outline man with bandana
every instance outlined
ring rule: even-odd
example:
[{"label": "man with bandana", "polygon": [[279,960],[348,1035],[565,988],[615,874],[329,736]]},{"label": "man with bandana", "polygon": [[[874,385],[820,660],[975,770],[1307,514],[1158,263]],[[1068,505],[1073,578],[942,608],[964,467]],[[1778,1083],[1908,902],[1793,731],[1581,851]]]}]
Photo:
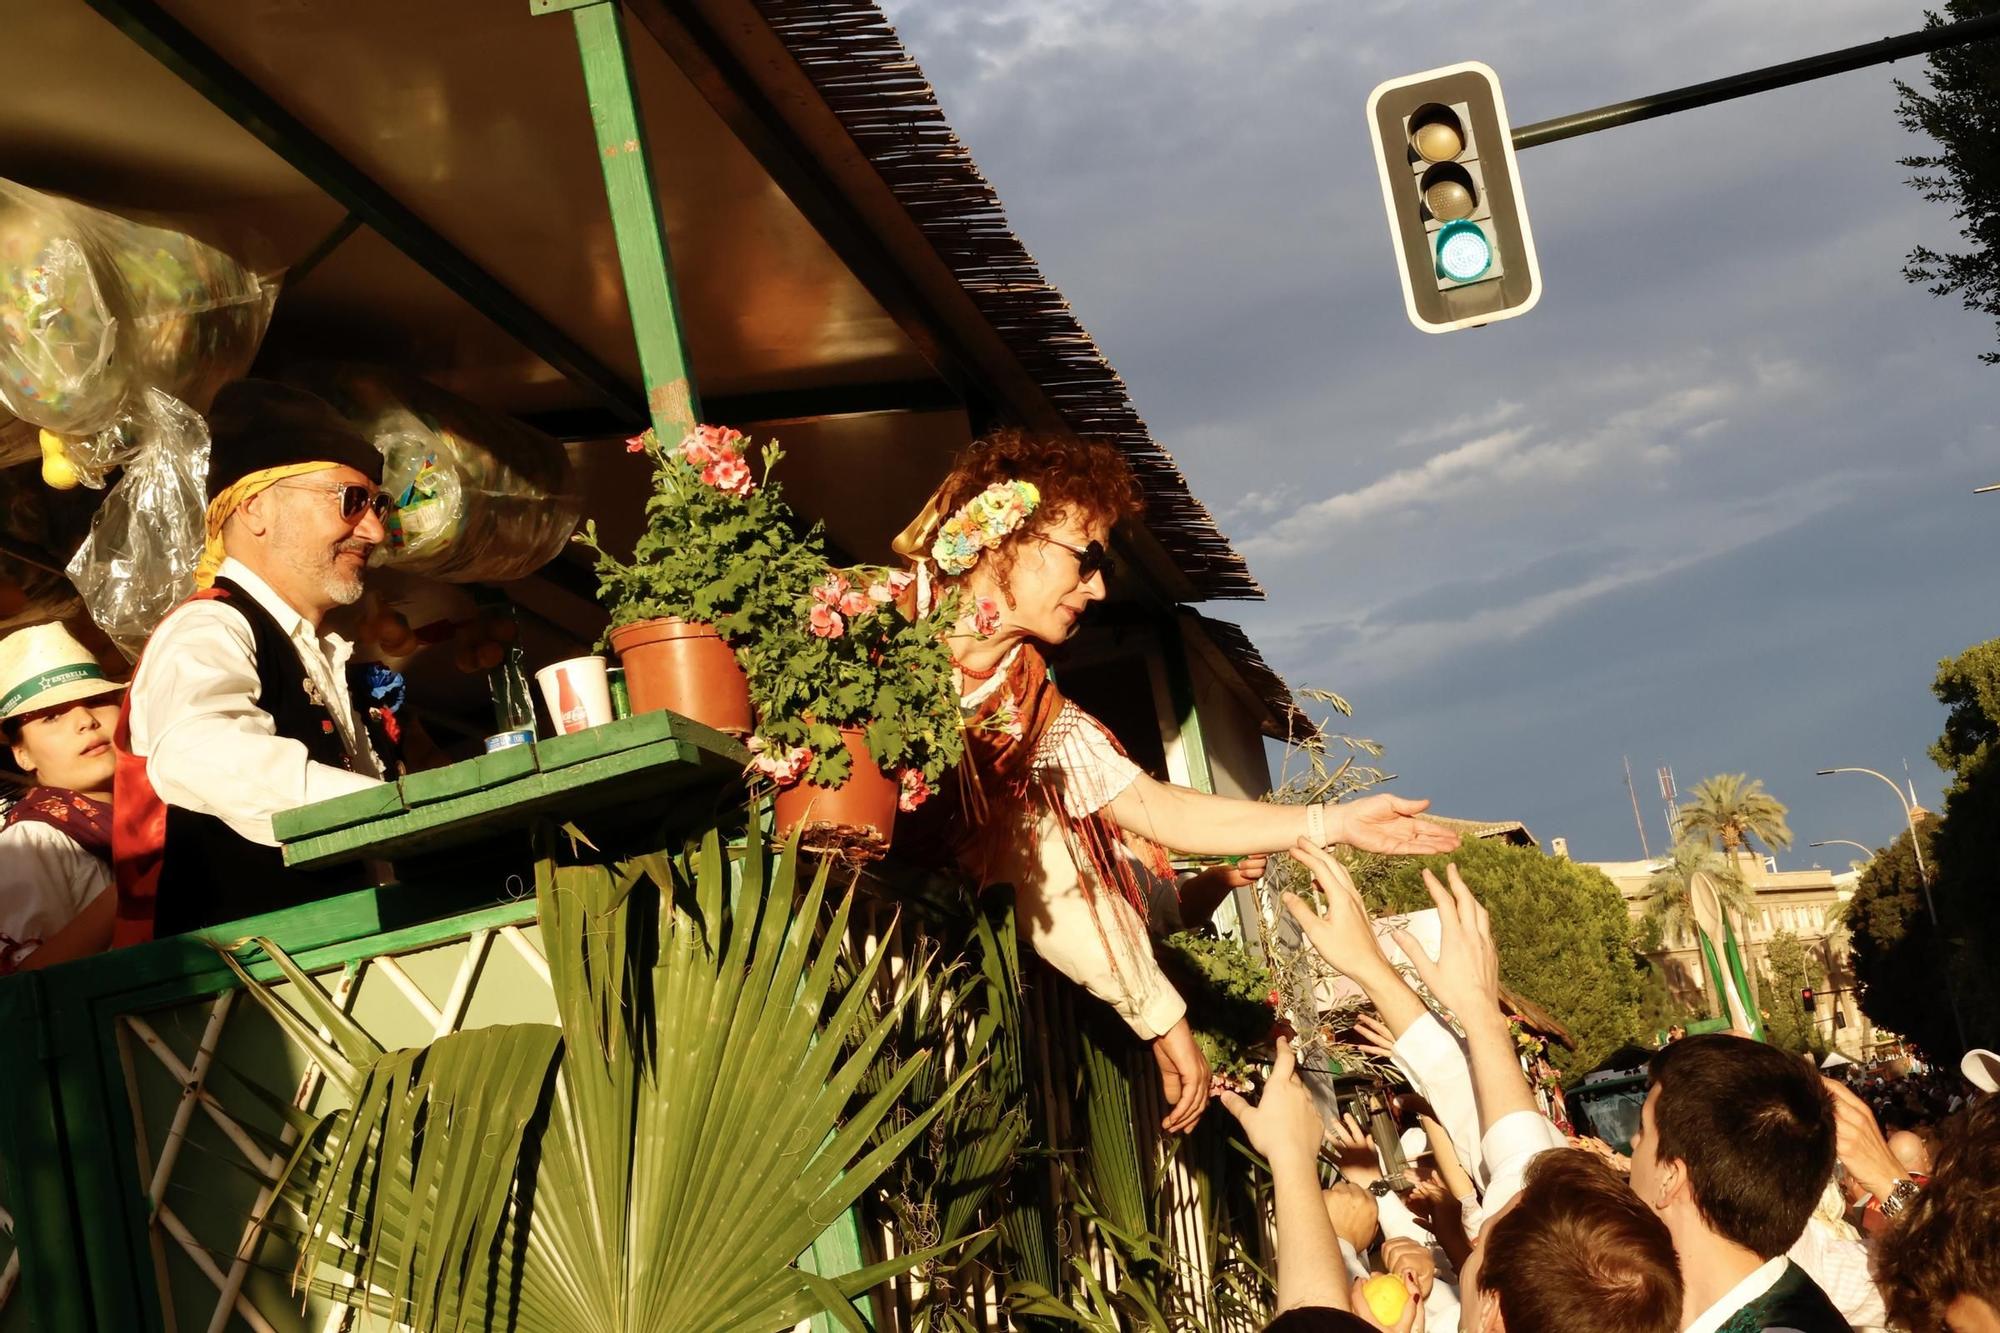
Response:
[{"label": "man with bandana", "polygon": [[278,812],[356,792],[395,775],[394,718],[386,709],[370,707],[351,679],[352,643],[324,628],[328,614],[361,598],[369,554],[385,537],[381,454],[322,401],[301,390],[247,379],[224,387],[212,409],[206,545],[197,573],[195,597],[166,616],[143,652],[119,726],[114,849],[119,892],[118,945],[196,929],[365,887],[364,866],[315,873],[287,869],[271,827]]}]

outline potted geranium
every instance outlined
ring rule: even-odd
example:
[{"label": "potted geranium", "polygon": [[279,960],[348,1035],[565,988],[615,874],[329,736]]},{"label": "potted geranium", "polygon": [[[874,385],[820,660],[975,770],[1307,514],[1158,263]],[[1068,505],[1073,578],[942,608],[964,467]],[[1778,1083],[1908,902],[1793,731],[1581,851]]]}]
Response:
[{"label": "potted geranium", "polygon": [[700,425],[670,448],[650,429],[627,442],[628,451],[648,453],[654,464],[653,489],[630,563],[605,552],[592,521],[575,538],[596,552],[601,601],[611,616],[607,642],[623,664],[633,712],[669,709],[726,732],[747,736],[754,728],[748,684],[733,647],[751,635],[758,623],[790,617],[795,592],[825,566],[816,529],[801,536],[770,475],[782,454],[774,440],[762,452],[763,485],[758,484],[746,455],[750,441],[732,428]]},{"label": "potted geranium", "polygon": [[955,596],[916,615],[908,591],[909,575],[875,566],[822,570],[807,592],[794,598],[790,619],[775,619],[745,646],[759,722],[751,766],[778,786],[774,817],[780,836],[803,824],[807,846],[865,857],[887,849],[896,812],[923,804],[962,754],[964,743],[947,639],[957,617]]}]

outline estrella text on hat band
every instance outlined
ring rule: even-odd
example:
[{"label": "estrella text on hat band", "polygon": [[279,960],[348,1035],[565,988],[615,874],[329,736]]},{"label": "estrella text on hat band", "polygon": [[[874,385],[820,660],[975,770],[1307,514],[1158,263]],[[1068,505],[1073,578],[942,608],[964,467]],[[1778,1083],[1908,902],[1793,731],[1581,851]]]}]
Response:
[{"label": "estrella text on hat band", "polygon": [[91,662],[58,668],[38,675],[18,685],[0,700],[0,714],[9,713],[37,695],[60,686],[83,680],[107,680],[102,668]]}]

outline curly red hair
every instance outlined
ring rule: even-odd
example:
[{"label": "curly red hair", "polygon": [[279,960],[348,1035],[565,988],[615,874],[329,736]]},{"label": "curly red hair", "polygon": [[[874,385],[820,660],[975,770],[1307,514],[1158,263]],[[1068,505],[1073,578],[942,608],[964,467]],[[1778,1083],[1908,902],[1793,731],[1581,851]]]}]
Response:
[{"label": "curly red hair", "polygon": [[994,484],[1023,480],[1037,486],[1042,498],[1032,521],[988,557],[1005,589],[1021,535],[1042,528],[1061,516],[1079,516],[1087,522],[1115,523],[1142,513],[1143,502],[1138,484],[1124,455],[1112,444],[1071,434],[1009,427],[996,430],[973,442],[956,461],[940,489],[940,513],[947,518]]}]

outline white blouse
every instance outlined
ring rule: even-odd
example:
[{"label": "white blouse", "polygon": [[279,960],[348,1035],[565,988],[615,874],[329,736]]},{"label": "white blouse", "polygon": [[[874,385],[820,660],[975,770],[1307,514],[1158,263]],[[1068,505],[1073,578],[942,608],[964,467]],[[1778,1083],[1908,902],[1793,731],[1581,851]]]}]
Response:
[{"label": "white blouse", "polygon": [[10,970],[77,917],[97,895],[112,886],[112,868],[58,828],[41,820],[23,820],[0,828],[0,953]]}]

